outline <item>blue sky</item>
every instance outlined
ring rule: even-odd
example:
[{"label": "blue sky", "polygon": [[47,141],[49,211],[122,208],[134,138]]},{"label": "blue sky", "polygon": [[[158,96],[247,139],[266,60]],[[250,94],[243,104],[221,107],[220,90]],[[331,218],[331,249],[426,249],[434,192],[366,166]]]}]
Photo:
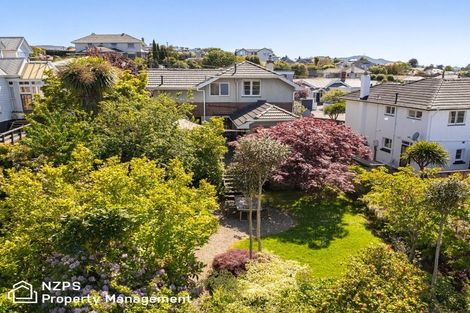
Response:
[{"label": "blue sky", "polygon": [[153,39],[175,45],[191,47],[219,47],[231,51],[238,47],[252,48],[271,47],[277,55],[290,57],[323,55],[346,56],[361,54],[393,60],[407,60],[415,56],[421,64],[447,64],[463,66],[470,63],[470,25],[468,21],[470,1],[462,0],[373,0],[288,1],[272,0],[240,0],[236,1],[210,0],[191,1],[187,0],[161,1],[125,0],[39,1],[22,0],[18,1],[3,1],[1,6],[0,35],[9,36],[22,35],[32,44],[71,45],[70,41],[91,33],[127,33],[139,38],[144,37],[147,42]]}]

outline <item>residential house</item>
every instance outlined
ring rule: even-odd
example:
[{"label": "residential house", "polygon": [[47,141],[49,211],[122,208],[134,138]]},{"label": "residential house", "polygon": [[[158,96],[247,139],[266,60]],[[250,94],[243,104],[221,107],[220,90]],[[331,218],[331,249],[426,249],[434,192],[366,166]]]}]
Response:
[{"label": "residential house", "polygon": [[374,152],[374,160],[395,167],[406,164],[406,160],[401,160],[401,155],[408,146],[419,140],[438,142],[446,148],[451,157],[445,169],[454,170],[469,169],[470,153],[470,78],[449,79],[445,78],[429,78],[405,84],[387,83],[371,87],[369,75],[364,75],[360,91],[353,92],[345,96],[346,104],[346,124],[366,137],[368,144]]},{"label": "residential house", "polygon": [[251,56],[256,56],[260,59],[261,63],[265,63],[268,59],[272,59],[274,61],[278,60],[272,49],[267,48],[255,49],[248,49],[243,48],[235,50],[235,55],[244,57]]},{"label": "residential house", "polygon": [[167,68],[149,69],[147,88],[155,95],[164,92],[174,97],[179,102],[190,102],[196,105],[194,112],[196,118],[204,120],[212,116],[221,116],[226,118],[226,127],[234,129],[246,129],[247,125],[269,124],[294,118],[291,113],[293,108],[293,93],[300,87],[283,76],[254,63],[245,61],[223,69],[171,69]]},{"label": "residential house", "polygon": [[341,67],[329,68],[321,71],[320,75],[326,78],[339,78],[344,79],[349,78],[353,79],[356,78],[360,78],[366,71],[361,68],[356,66],[353,64],[349,65],[351,66],[345,67]]},{"label": "residential house", "polygon": [[4,131],[8,129],[15,120],[20,120],[24,118],[24,114],[32,111],[32,99],[35,94],[41,94],[41,88],[44,84],[43,80],[47,70],[54,68],[50,62],[42,61],[30,61],[28,57],[32,50],[31,48],[23,37],[0,37],[0,131]]},{"label": "residential house", "polygon": [[114,52],[120,53],[129,57],[129,58],[144,57],[149,53],[147,47],[144,41],[124,33],[118,34],[97,34],[93,33],[89,35],[72,41],[75,46],[76,53],[85,53],[87,49],[94,47],[103,53]]}]

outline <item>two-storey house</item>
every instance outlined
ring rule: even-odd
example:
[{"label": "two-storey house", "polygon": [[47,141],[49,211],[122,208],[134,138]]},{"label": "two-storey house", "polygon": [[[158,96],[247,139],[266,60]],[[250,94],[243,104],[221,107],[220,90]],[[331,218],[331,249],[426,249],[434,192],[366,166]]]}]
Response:
[{"label": "two-storey house", "polygon": [[221,116],[226,118],[228,128],[246,129],[251,128],[262,120],[266,124],[292,119],[296,117],[292,112],[293,106],[294,92],[300,87],[282,75],[250,62],[246,61],[223,69],[149,69],[147,88],[155,95],[162,92],[172,95],[178,102],[190,102],[195,104],[194,114],[196,118],[204,120],[212,116]]},{"label": "two-storey house", "polygon": [[368,144],[373,151],[375,160],[394,167],[406,164],[406,160],[401,160],[401,155],[408,146],[419,140],[438,142],[447,149],[450,158],[446,169],[451,170],[469,169],[470,153],[470,78],[453,79],[437,78],[430,78],[405,84],[388,83],[370,87],[370,79],[368,75],[364,75],[361,90],[346,95],[346,124],[365,136]]},{"label": "two-storey house", "polygon": [[75,45],[76,53],[85,53],[87,49],[96,48],[102,53],[115,52],[128,56],[129,58],[144,57],[147,55],[148,51],[143,40],[139,39],[124,33],[120,34],[97,34],[93,33],[89,35],[78,39],[71,42]]}]

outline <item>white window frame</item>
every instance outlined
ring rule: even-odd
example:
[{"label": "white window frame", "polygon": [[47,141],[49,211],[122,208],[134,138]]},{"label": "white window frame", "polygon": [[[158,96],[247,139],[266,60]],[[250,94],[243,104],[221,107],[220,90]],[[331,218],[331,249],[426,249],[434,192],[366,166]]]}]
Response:
[{"label": "white window frame", "polygon": [[[229,97],[230,95],[230,84],[227,82],[214,82],[210,84],[209,88],[209,92],[211,96]],[[228,94],[224,95],[221,94],[221,85],[227,85],[228,89]],[[212,84],[217,84],[218,86],[218,94],[212,94]]]},{"label": "white window frame", "polygon": [[[466,115],[466,111],[464,110],[455,110],[453,111],[449,111],[448,124],[448,126],[461,126],[465,125]],[[462,123],[457,121],[458,117],[459,112],[460,113],[463,112],[463,119]],[[454,121],[452,121],[452,114],[455,113],[454,117],[453,115]]]},{"label": "white window frame", "polygon": [[[382,148],[381,150],[388,153],[391,153],[393,146],[393,140],[389,138],[385,137],[383,137],[382,140]],[[389,142],[388,146],[387,143],[387,142]]]},{"label": "white window frame", "polygon": [[[391,116],[395,116],[396,112],[396,107],[394,106],[387,106],[385,107],[385,111],[384,115]],[[387,112],[388,110],[389,108],[391,112]]]},{"label": "white window frame", "polygon": [[[410,109],[408,111],[408,116],[406,116],[410,119],[419,120],[421,120],[423,115],[423,111],[420,110]],[[421,116],[419,117],[417,116],[418,114],[419,112]],[[414,112],[414,114],[410,114],[413,112]]]},{"label": "white window frame", "polygon": [[[455,162],[464,161],[465,157],[465,149],[463,148],[459,149],[456,149],[454,157],[455,161]],[[460,156],[461,157],[457,158],[457,154],[460,150]]]},{"label": "white window frame", "polygon": [[135,49],[135,43],[127,43],[127,48],[130,49]]},{"label": "white window frame", "polygon": [[[261,95],[261,81],[259,80],[244,80],[242,86],[242,96],[247,97],[260,97]],[[253,82],[258,82],[259,84],[259,94],[253,94]],[[245,83],[248,82],[250,83],[250,94],[245,94]]]}]

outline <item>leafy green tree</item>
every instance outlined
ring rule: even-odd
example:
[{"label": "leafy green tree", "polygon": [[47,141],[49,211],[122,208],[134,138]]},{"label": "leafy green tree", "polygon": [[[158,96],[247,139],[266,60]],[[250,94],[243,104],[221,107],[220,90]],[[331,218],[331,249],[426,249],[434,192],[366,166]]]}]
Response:
[{"label": "leafy green tree", "polygon": [[401,157],[405,160],[411,160],[415,162],[418,166],[422,173],[425,169],[425,168],[431,165],[441,166],[445,166],[447,164],[448,156],[446,149],[436,142],[422,141],[418,141],[407,148]]},{"label": "leafy green tree", "polygon": [[212,49],[207,52],[207,53],[203,58],[203,65],[206,67],[216,68],[219,67],[226,67],[235,63],[236,61],[236,57],[233,53],[224,51],[220,49]]},{"label": "leafy green tree", "polygon": [[248,56],[245,58],[246,60],[256,64],[261,64],[259,57],[255,55],[251,56]]},{"label": "leafy green tree", "polygon": [[304,64],[295,64],[291,66],[291,68],[294,72],[296,77],[299,78],[304,78],[308,77],[308,73],[307,66]]},{"label": "leafy green tree", "polygon": [[349,265],[346,275],[335,282],[326,296],[324,297],[318,312],[327,313],[342,312],[346,313],[361,312],[374,313],[379,312],[388,313],[401,312],[405,313],[426,312],[427,306],[422,299],[426,292],[427,286],[424,273],[416,267],[408,262],[405,255],[395,252],[389,247],[385,245],[380,245],[366,249],[357,257],[353,259]]},{"label": "leafy green tree", "polygon": [[447,71],[453,71],[453,67],[449,65],[448,65],[446,66],[445,66],[444,70]]},{"label": "leafy green tree", "polygon": [[387,70],[384,66],[380,65],[374,65],[369,67],[369,72],[373,74],[388,74]]},{"label": "leafy green tree", "polygon": [[365,185],[370,186],[371,190],[362,198],[375,213],[378,216],[385,219],[386,223],[385,228],[399,235],[405,240],[408,250],[408,259],[410,262],[414,261],[417,247],[421,243],[425,243],[429,242],[434,230],[432,217],[424,208],[426,204],[425,194],[428,183],[427,181],[415,175],[410,167],[403,168],[399,171],[394,173],[390,173],[383,167],[369,171],[363,171],[360,175],[361,182]]},{"label": "leafy green tree", "polygon": [[168,95],[162,94],[155,98],[148,98],[143,100],[122,98],[118,100],[101,102],[102,110],[95,119],[97,140],[95,149],[101,158],[105,158],[117,155],[123,161],[128,161],[135,157],[146,156],[161,165],[168,164],[169,160],[177,157],[182,160],[188,160],[188,140],[183,131],[178,126],[178,120],[185,117],[189,112],[189,106],[179,105]]},{"label": "leafy green tree", "polygon": [[342,98],[345,94],[345,92],[339,89],[332,89],[324,94],[321,98],[321,102],[325,102],[335,104],[333,103],[344,102],[342,99]]},{"label": "leafy green tree", "polygon": [[251,188],[252,185],[256,186],[257,202],[257,225],[256,234],[258,245],[258,250],[262,252],[261,233],[261,205],[262,189],[267,180],[270,176],[281,164],[288,156],[289,152],[289,147],[275,140],[271,139],[267,136],[246,136],[238,140],[235,150],[234,163],[236,167],[242,168],[237,170],[245,174],[241,179],[245,179],[245,183]]},{"label": "leafy green tree", "polygon": [[469,183],[462,179],[460,175],[456,174],[444,179],[436,179],[431,182],[426,192],[426,199],[429,209],[437,214],[439,229],[437,238],[433,272],[431,285],[434,287],[437,279],[440,253],[444,229],[450,216],[454,216],[463,209],[464,205],[468,202],[470,195],[470,187]]},{"label": "leafy green tree", "polygon": [[105,91],[111,88],[116,81],[116,71],[109,62],[97,57],[88,57],[86,58],[80,58],[70,62],[60,70],[59,75],[66,87],[81,100],[81,104],[86,111],[96,114],[99,110],[99,102],[102,98]]},{"label": "leafy green tree", "polygon": [[115,158],[96,163],[90,150],[83,147],[77,147],[69,164],[56,167],[47,165],[35,171],[29,169],[9,170],[7,175],[1,178],[0,188],[4,198],[0,204],[0,217],[2,227],[0,233],[0,288],[11,288],[11,284],[18,281],[19,277],[37,286],[47,277],[59,281],[86,280],[89,291],[117,294],[136,295],[133,291],[142,287],[154,295],[159,293],[155,287],[157,283],[160,290],[186,286],[190,278],[200,272],[201,264],[195,259],[194,250],[205,243],[217,227],[217,221],[211,212],[217,208],[214,188],[202,181],[197,188],[191,186],[191,174],[184,171],[179,161],[171,161],[165,169],[144,158],[136,158],[128,163],[121,163]]},{"label": "leafy green tree", "polygon": [[158,67],[159,63],[159,53],[157,44],[156,43],[154,39],[152,42],[152,51],[150,57],[150,62],[149,67],[153,68]]},{"label": "leafy green tree", "polygon": [[402,62],[395,62],[393,63],[384,65],[384,66],[387,70],[387,74],[396,75],[403,75],[407,74],[410,70],[410,66],[408,63]]},{"label": "leafy green tree", "polygon": [[291,65],[290,67],[289,63],[282,61],[276,61],[274,64],[274,69],[277,70],[291,70]]},{"label": "leafy green tree", "polygon": [[332,120],[337,121],[338,118],[340,114],[344,114],[346,109],[346,106],[344,102],[336,102],[338,103],[331,104],[324,108],[324,113],[328,115]]}]

